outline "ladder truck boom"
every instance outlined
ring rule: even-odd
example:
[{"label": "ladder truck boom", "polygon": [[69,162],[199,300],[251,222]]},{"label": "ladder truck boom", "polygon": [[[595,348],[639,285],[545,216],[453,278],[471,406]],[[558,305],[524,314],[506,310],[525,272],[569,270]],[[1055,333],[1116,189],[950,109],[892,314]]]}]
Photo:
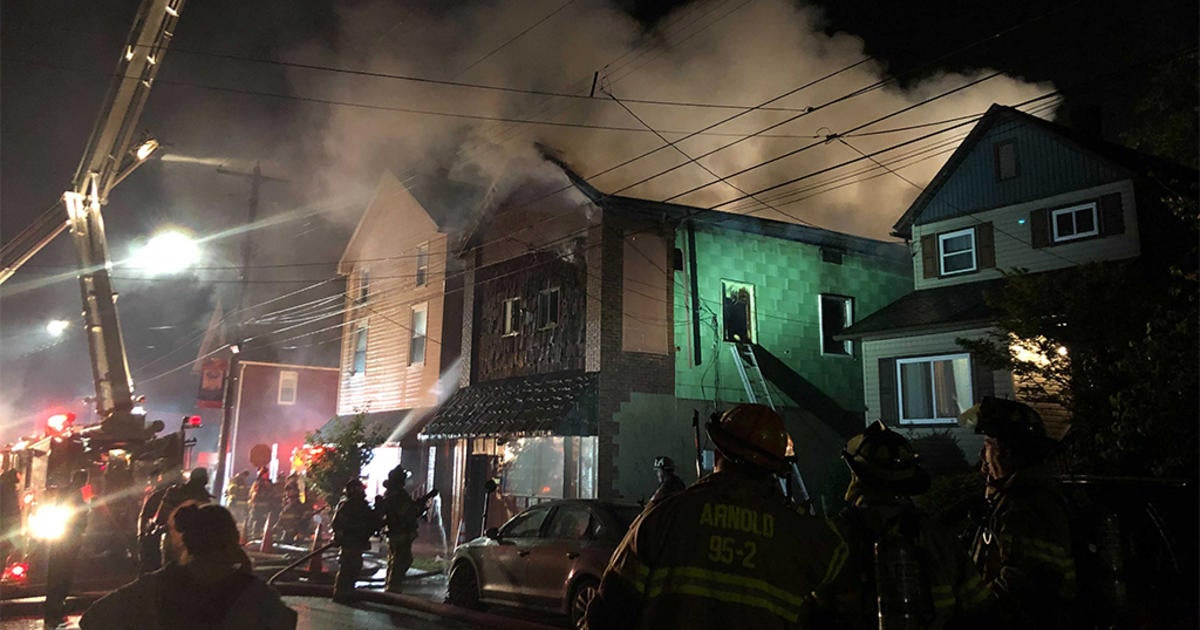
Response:
[{"label": "ladder truck boom", "polygon": [[101,211],[113,186],[148,157],[155,147],[151,144],[132,147],[141,113],[166,52],[184,4],[184,0],[143,0],[118,63],[114,77],[69,190],[62,197],[77,259],[79,283],[83,305],[84,330],[88,340],[95,390],[95,408],[102,421],[100,436],[114,443],[139,442],[147,438],[143,414],[134,413],[134,399],[126,354],[117,315],[116,298],[109,274],[110,262]]}]

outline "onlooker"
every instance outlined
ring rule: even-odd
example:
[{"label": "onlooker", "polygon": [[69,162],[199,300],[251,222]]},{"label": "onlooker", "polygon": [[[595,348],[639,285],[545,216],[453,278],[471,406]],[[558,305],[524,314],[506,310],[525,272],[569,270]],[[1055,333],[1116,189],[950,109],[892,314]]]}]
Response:
[{"label": "onlooker", "polygon": [[[213,496],[207,492],[208,470],[199,466],[190,472],[187,482],[181,484],[177,483],[168,488],[164,494],[156,515],[155,519],[161,529],[165,531],[167,527],[167,521],[170,515],[181,506],[187,503],[193,503],[204,504],[212,501]],[[176,560],[177,547],[169,545],[165,540],[162,545],[162,551],[163,557],[169,560]]]},{"label": "onlooker", "polygon": [[145,574],[159,569],[162,565],[162,553],[161,546],[166,527],[159,524],[156,518],[167,490],[175,483],[180,473],[176,468],[170,471],[156,471],[153,475],[155,485],[146,496],[141,509],[138,526],[140,566],[140,573]]},{"label": "onlooker", "polygon": [[177,509],[169,518],[169,543],[178,548],[179,563],[169,563],[165,568],[146,575],[99,600],[86,611],[80,620],[81,629],[122,630],[178,630],[182,628],[211,628],[225,630],[290,630],[296,628],[297,614],[282,602],[277,592],[251,573],[251,562],[240,546],[237,526],[228,510],[218,505],[189,503]]}]

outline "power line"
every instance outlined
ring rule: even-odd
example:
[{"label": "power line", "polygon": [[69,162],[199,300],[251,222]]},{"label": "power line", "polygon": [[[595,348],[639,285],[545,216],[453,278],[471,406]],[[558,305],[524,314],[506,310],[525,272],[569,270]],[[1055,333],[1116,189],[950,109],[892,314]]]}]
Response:
[{"label": "power line", "polygon": [[457,73],[456,76],[461,76],[470,70],[488,59],[523,36],[549,20],[575,2],[575,0],[566,0],[564,3],[526,28],[514,35],[498,46],[494,48],[475,61],[469,64]]}]

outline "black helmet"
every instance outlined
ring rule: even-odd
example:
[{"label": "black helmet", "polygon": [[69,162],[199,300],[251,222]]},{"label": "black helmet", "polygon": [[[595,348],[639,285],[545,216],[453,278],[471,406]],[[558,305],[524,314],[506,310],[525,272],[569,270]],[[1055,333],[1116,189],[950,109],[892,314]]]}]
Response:
[{"label": "black helmet", "polygon": [[673,472],[675,469],[675,465],[672,459],[667,456],[658,456],[654,458],[653,467],[656,469],[668,472]]},{"label": "black helmet", "polygon": [[889,429],[883,422],[877,421],[860,434],[853,437],[847,442],[841,455],[855,475],[868,485],[881,487],[900,494],[915,495],[923,493],[930,486],[930,476],[919,466],[919,456],[914,450],[908,440],[898,433]]},{"label": "black helmet", "polygon": [[207,485],[209,479],[207,468],[201,467],[197,467],[190,472],[189,481],[190,481],[199,485],[203,486]]},{"label": "black helmet", "polygon": [[974,428],[974,432],[1015,445],[1043,443],[1046,438],[1046,428],[1042,421],[1042,417],[1027,404],[984,395],[983,401],[959,415],[959,425]]},{"label": "black helmet", "polygon": [[403,487],[409,476],[409,471],[401,465],[398,465],[389,471],[387,478],[383,483],[384,487],[390,489]]}]

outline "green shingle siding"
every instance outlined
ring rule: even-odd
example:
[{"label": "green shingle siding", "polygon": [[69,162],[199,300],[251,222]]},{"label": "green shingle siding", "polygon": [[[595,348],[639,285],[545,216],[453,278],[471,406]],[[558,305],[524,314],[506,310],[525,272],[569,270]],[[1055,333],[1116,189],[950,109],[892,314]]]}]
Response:
[{"label": "green shingle siding", "polygon": [[[714,357],[714,343],[721,333],[721,280],[749,282],[755,286],[756,333],[758,343],[849,410],[862,410],[861,364],[857,358],[820,355],[819,293],[830,293],[853,297],[856,320],[888,304],[913,288],[908,260],[846,253],[841,265],[822,262],[819,246],[752,234],[698,227],[696,234],[698,288],[701,300],[701,366],[693,365],[691,347],[691,317],[687,278],[682,272],[675,275],[675,344],[682,350],[676,353],[676,397],[682,399],[741,401],[746,399],[727,343],[719,343]],[[686,250],[686,239],[681,232],[675,245]],[[715,393],[719,376],[720,393]],[[713,326],[714,315],[717,321],[717,331]]]}]

